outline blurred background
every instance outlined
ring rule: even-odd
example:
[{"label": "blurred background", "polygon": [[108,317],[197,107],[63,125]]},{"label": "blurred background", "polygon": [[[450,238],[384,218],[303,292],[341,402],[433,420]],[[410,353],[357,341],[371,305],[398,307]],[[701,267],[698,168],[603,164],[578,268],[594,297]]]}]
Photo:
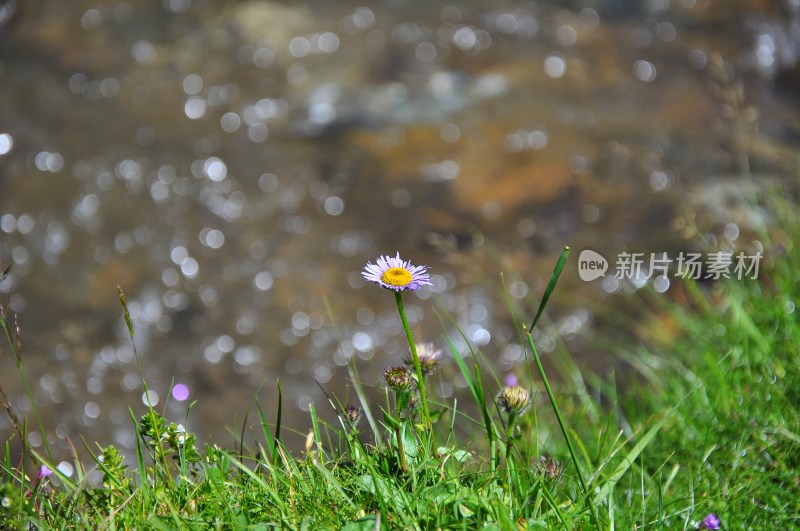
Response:
[{"label": "blurred background", "polygon": [[[308,404],[332,417],[318,384],[344,402],[356,402],[345,365],[354,357],[368,390],[386,365],[400,363],[407,349],[391,294],[362,281],[360,269],[381,254],[396,254],[431,269],[433,285],[405,298],[417,339],[443,344],[435,308],[447,308],[473,346],[494,363],[499,377],[520,370],[524,357],[504,295],[528,322],[563,245],[574,248],[547,323],[536,337],[550,364],[563,344],[580,364],[602,374],[620,362],[592,337],[636,338],[640,313],[625,310],[624,294],[647,288],[669,297],[675,288],[648,280],[580,282],[576,266],[578,251],[587,247],[612,257],[621,251],[759,250],[751,235],[769,224],[769,216],[747,200],[757,188],[785,186],[795,174],[800,128],[800,4],[797,0],[481,1],[465,3],[426,0],[363,2],[160,0],[114,1],[7,0],[0,2],[0,263],[13,266],[0,290],[8,314],[17,313],[22,332],[22,361],[46,433],[32,423],[32,405],[9,356],[0,359],[0,384],[20,416],[29,418],[29,443],[40,448],[46,436],[58,455],[68,459],[68,438],[132,448],[135,436],[128,409],[144,412],[144,375],[152,402],[172,420],[184,423],[188,406],[195,401],[187,426],[203,441],[229,445],[257,396],[271,418],[280,377],[287,421],[302,435],[308,427]],[[465,386],[446,361],[434,385],[437,398],[451,398]],[[138,370],[117,294],[118,283],[126,292],[142,371]],[[0,435],[12,436],[9,419],[0,415]],[[463,352],[468,350],[455,327],[447,326]]]}]

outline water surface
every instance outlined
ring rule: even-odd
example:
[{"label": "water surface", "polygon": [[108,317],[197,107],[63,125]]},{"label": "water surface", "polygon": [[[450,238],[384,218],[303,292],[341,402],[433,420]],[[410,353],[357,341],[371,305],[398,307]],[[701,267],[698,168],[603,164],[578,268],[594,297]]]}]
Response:
[{"label": "water surface", "polygon": [[[183,421],[188,404],[196,400],[188,425],[208,439],[228,444],[257,393],[272,412],[280,377],[291,426],[303,432],[310,402],[327,407],[316,381],[344,400],[355,399],[344,366],[355,356],[369,388],[385,365],[401,361],[406,349],[391,295],[365,283],[358,273],[366,261],[397,251],[415,263],[429,265],[435,284],[406,300],[417,337],[440,342],[441,326],[433,311],[439,299],[474,345],[503,373],[519,371],[523,355],[503,301],[500,270],[517,270],[505,280],[512,301],[535,303],[563,245],[615,253],[622,250],[669,251],[713,243],[752,247],[744,237],[753,217],[723,204],[721,188],[786,171],[784,152],[798,136],[798,111],[792,99],[797,15],[699,1],[599,2],[473,2],[461,7],[446,2],[360,3],[167,1],[5,2],[0,14],[0,258],[14,268],[0,288],[23,329],[24,364],[51,441],[66,456],[67,436],[133,447],[128,407],[143,411],[143,376],[154,400],[175,421]],[[582,336],[613,293],[631,286],[580,282],[573,268],[565,274],[552,324],[537,339],[546,354],[564,338],[578,359],[595,369],[611,363]],[[2,385],[22,415],[31,409],[9,360],[4,358]],[[140,373],[120,308],[116,285],[125,289],[134,326]],[[440,372],[437,394],[447,398],[464,386],[451,367]],[[32,427],[31,443],[40,447],[43,435]],[[620,335],[629,335],[633,325],[617,323]],[[12,433],[7,419],[0,418],[3,433]]]}]

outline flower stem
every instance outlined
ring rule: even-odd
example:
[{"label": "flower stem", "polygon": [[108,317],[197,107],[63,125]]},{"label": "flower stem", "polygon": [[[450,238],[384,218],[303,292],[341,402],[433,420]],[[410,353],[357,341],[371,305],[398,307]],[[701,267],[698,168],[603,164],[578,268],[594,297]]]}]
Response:
[{"label": "flower stem", "polygon": [[408,472],[408,467],[405,455],[404,445],[401,430],[399,423],[395,429],[395,433],[397,441],[398,452],[401,470],[404,472]]},{"label": "flower stem", "polygon": [[513,412],[509,412],[508,421],[507,433],[506,448],[506,460],[508,464],[511,459],[511,455],[513,444],[513,429],[516,416]]},{"label": "flower stem", "polygon": [[424,376],[416,349],[411,329],[408,323],[403,304],[401,292],[395,290],[395,297],[398,310],[405,331],[412,355],[412,359],[417,378],[417,386],[419,390],[421,405],[426,428],[430,430],[432,425],[426,396],[425,387]]}]

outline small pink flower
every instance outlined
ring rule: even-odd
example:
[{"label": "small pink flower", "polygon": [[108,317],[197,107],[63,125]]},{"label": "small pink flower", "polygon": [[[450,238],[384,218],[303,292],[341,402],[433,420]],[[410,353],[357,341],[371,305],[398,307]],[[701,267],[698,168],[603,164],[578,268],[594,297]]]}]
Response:
[{"label": "small pink flower", "polygon": [[37,482],[44,478],[46,478],[50,477],[53,473],[53,471],[43,464],[40,468],[36,479]]},{"label": "small pink flower", "polygon": [[711,513],[703,519],[698,529],[719,530],[721,522],[719,518],[713,513]]}]

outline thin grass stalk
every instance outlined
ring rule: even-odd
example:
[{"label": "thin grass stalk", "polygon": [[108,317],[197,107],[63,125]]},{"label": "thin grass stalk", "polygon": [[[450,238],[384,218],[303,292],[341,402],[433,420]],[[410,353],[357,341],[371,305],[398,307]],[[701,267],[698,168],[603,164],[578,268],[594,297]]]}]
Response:
[{"label": "thin grass stalk", "polygon": [[401,469],[404,473],[408,471],[408,465],[406,459],[403,438],[401,431],[400,424],[396,424],[394,429],[397,442],[398,451]]},{"label": "thin grass stalk", "polygon": [[475,378],[476,396],[480,397],[478,401],[481,408],[487,432],[490,437],[490,460],[492,471],[497,472],[499,465],[499,451],[497,447],[497,441],[499,437],[499,431],[493,420],[490,412],[486,404],[485,395],[481,375],[481,370],[480,365],[476,362],[473,366],[474,374]]},{"label": "thin grass stalk", "polygon": [[510,465],[511,458],[511,454],[513,447],[513,428],[515,420],[517,415],[513,412],[509,412],[507,428],[506,444],[506,448],[505,457],[508,465]]},{"label": "thin grass stalk", "polygon": [[[311,443],[317,447],[317,453],[319,461],[324,465],[325,461],[325,457],[324,449],[322,445],[321,431],[319,425],[319,421],[314,403],[312,402],[309,406],[309,415],[311,416],[314,441]],[[309,451],[308,447],[306,451]]]},{"label": "thin grass stalk", "polygon": [[[375,421],[362,387],[357,365],[354,357],[350,357],[350,361],[347,365],[348,375],[349,375],[355,391],[361,403],[362,410],[372,431],[376,445],[380,445],[382,440],[378,426]],[[340,346],[338,347],[340,350],[343,339],[338,326],[333,310],[327,297],[323,297],[323,302]]]},{"label": "thin grass stalk", "polygon": [[545,308],[555,288],[566,263],[570,251],[570,247],[565,247],[562,251],[550,280],[546,288],[536,314],[529,328],[524,328],[525,335],[550,401],[566,443],[588,505],[596,528],[600,530],[599,518],[595,507],[589,494],[588,485],[581,469],[573,443],[563,418],[558,407],[557,401],[552,391],[539,355],[530,332],[542,316]]},{"label": "thin grass stalk", "polygon": [[[129,334],[132,348],[137,369],[142,381],[148,414],[153,420],[157,414],[151,401],[147,381],[143,372],[135,341],[135,331],[132,322],[127,303],[127,298],[121,286],[117,283],[118,295],[123,311],[124,318]],[[158,457],[161,456],[161,464],[166,478],[168,477],[170,466],[163,448],[162,442],[161,433],[157,433],[158,437],[154,442],[154,449],[155,453],[153,461],[158,464]],[[137,433],[139,430],[139,423],[135,422]],[[154,473],[153,478],[155,482],[157,478]]]},{"label": "thin grass stalk", "polygon": [[274,435],[272,439],[273,443],[272,452],[272,465],[275,466],[279,455],[279,450],[281,447],[280,436],[281,438],[282,412],[282,388],[279,378],[277,381],[278,398],[276,418],[275,431]]},{"label": "thin grass stalk", "polygon": [[[36,407],[33,393],[22,365],[22,346],[20,325],[16,314],[14,314],[14,334],[9,327],[4,307],[0,304],[0,323],[7,341],[11,350],[11,354],[25,390],[26,395],[31,404],[35,404],[32,410],[38,427],[42,436],[48,459],[54,461],[52,450],[42,420]],[[26,432],[24,428],[20,430],[19,420],[16,416],[11,405],[3,391],[2,394],[3,406],[12,422],[12,424],[20,436],[22,445],[24,450],[28,448],[27,438],[25,436]]]},{"label": "thin grass stalk", "polygon": [[420,395],[420,401],[422,406],[423,418],[425,422],[426,431],[431,431],[432,423],[428,407],[427,398],[425,388],[424,376],[416,349],[411,329],[406,316],[403,305],[401,292],[395,290],[395,298],[397,306],[410,348],[413,362],[417,378],[417,385]]}]

